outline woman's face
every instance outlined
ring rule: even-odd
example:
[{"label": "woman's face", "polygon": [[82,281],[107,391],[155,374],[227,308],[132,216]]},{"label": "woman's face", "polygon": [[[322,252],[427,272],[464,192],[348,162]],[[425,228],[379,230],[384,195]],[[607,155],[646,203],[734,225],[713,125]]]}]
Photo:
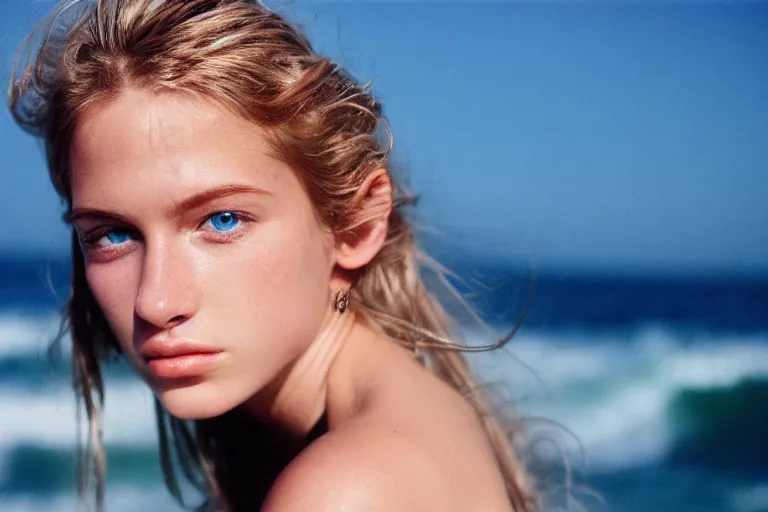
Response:
[{"label": "woman's face", "polygon": [[158,94],[130,88],[117,97],[91,107],[79,118],[71,152],[72,216],[84,250],[87,281],[124,352],[170,412],[180,418],[199,419],[222,414],[249,399],[283,374],[320,331],[332,306],[329,282],[334,265],[334,241],[331,232],[319,223],[303,185],[287,165],[269,156],[259,128],[212,103],[173,93]]}]

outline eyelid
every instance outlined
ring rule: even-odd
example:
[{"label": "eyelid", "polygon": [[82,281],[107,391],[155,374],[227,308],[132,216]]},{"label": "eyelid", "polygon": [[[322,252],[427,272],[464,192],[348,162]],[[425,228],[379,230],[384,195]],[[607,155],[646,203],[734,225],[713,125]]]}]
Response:
[{"label": "eyelid", "polygon": [[102,237],[115,228],[114,226],[103,225],[99,225],[84,230],[76,229],[78,236],[79,240],[83,243],[89,245],[96,241]]},{"label": "eyelid", "polygon": [[134,239],[139,238],[136,230],[125,226],[115,225],[108,225],[104,225],[96,226],[87,230],[81,234],[78,234],[78,238],[82,244],[89,247],[95,245],[98,241],[109,233],[116,230],[121,230],[130,234]]}]

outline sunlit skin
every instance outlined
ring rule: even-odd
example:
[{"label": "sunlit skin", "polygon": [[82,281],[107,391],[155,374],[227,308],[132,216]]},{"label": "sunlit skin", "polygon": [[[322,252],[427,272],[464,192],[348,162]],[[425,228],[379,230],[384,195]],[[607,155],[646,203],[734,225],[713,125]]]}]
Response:
[{"label": "sunlit skin", "polygon": [[170,412],[182,418],[204,418],[218,415],[243,403],[276,377],[330,321],[331,301],[329,283],[334,265],[333,236],[319,225],[295,172],[268,156],[256,126],[214,108],[200,108],[183,98],[165,96],[162,101],[131,91],[105,107],[94,109],[80,121],[71,155],[72,164],[73,216],[86,253],[88,282],[127,356],[147,379],[146,368],[136,353],[153,335],[197,341],[224,350],[217,364],[199,382],[173,381],[151,382],[159,397]]},{"label": "sunlit skin", "polygon": [[[91,106],[79,119],[70,156],[73,220],[85,255],[87,281],[123,351],[170,413],[185,419],[210,418],[241,406],[264,421],[299,437],[307,433],[325,411],[330,431],[303,451],[279,477],[264,507],[269,512],[352,510],[509,510],[492,452],[472,411],[461,397],[414,361],[413,356],[351,310],[341,314],[333,309],[335,293],[350,287],[346,272],[362,267],[374,257],[385,237],[392,192],[385,172],[374,173],[360,191],[359,203],[374,219],[353,242],[338,240],[318,218],[297,173],[270,155],[260,128],[214,103],[176,93],[157,93],[131,88]],[[177,379],[154,377],[140,353],[147,342],[172,342],[185,339],[220,352],[209,366],[197,376]]]}]

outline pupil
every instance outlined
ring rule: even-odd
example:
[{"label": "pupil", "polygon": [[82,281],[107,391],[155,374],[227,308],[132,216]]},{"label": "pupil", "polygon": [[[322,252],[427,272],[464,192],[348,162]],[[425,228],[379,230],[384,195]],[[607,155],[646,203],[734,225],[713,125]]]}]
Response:
[{"label": "pupil", "polygon": [[234,226],[236,219],[234,215],[230,212],[226,212],[217,215],[213,220],[213,223],[216,228],[220,230],[227,230]]}]

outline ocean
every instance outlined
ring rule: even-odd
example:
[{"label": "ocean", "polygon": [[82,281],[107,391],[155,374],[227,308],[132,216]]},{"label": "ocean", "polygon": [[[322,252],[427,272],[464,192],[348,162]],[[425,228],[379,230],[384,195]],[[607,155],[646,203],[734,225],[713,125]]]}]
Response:
[{"label": "ocean", "polygon": [[[503,350],[472,355],[470,359],[482,381],[521,418],[528,430],[530,445],[525,452],[545,489],[549,511],[682,512],[768,512],[768,278],[665,275],[661,277],[556,271],[538,271],[529,313],[521,329]],[[68,264],[65,258],[0,256],[0,512],[77,510],[74,488],[74,442],[78,434],[74,393],[70,390],[67,349],[48,351],[67,289]],[[108,511],[181,511],[164,490],[159,466],[151,393],[121,364],[108,369],[104,428],[109,468],[106,500]],[[526,301],[529,275],[507,265],[473,263],[471,274],[486,285],[470,297],[490,326],[491,330],[465,322],[462,329],[471,345],[490,343],[512,326]]]}]

